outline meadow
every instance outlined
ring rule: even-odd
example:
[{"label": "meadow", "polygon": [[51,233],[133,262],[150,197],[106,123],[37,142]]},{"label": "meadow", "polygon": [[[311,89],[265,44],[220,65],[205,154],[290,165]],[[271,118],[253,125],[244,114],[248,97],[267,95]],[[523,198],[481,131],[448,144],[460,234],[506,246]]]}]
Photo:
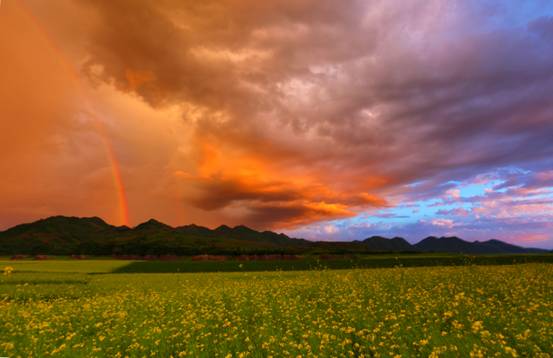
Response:
[{"label": "meadow", "polygon": [[207,273],[123,273],[125,267],[132,267],[133,262],[105,260],[86,261],[0,262],[0,268],[11,265],[15,270],[0,277],[0,356],[17,357],[145,357],[257,357],[302,356],[413,357],[518,356],[551,357],[553,345],[553,265],[544,263],[492,266],[451,266],[295,271]]}]

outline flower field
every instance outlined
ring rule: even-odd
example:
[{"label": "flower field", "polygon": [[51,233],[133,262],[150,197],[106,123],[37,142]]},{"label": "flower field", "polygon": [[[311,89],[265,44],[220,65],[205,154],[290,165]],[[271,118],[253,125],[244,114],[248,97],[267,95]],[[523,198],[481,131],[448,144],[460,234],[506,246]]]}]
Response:
[{"label": "flower field", "polygon": [[266,272],[167,274],[94,274],[63,272],[22,272],[12,269],[0,278],[0,356],[17,357],[126,357],[182,357],[186,356],[235,357],[301,356],[412,357],[519,356],[550,357],[553,350],[553,264],[524,264],[509,266],[481,266]]}]

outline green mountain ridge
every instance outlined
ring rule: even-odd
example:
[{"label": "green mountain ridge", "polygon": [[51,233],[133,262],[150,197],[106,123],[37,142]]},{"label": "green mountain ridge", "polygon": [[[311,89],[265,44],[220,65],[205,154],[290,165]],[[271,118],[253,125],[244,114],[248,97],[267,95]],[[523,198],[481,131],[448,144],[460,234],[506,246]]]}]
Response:
[{"label": "green mountain ridge", "polygon": [[428,237],[413,245],[400,237],[389,238],[378,236],[373,236],[361,241],[340,242],[312,241],[288,237],[287,235],[270,231],[257,231],[242,225],[234,227],[222,225],[213,230],[208,228],[192,224],[178,227],[173,227],[152,219],[131,228],[124,226],[114,226],[97,217],[84,218],[60,216],[55,216],[30,223],[18,225],[0,233],[0,255],[34,255],[38,254],[57,255],[83,254],[88,255],[187,255],[210,254],[238,255],[245,254],[304,254],[308,253],[327,254],[381,253],[390,252],[441,252],[475,254],[514,253],[544,253],[548,250],[525,248],[496,240],[469,242],[456,237]]}]

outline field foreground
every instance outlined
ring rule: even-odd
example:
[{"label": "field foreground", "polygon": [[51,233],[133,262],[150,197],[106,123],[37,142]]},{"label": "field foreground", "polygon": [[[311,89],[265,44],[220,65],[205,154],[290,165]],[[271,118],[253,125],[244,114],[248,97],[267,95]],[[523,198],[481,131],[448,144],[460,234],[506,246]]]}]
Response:
[{"label": "field foreground", "polygon": [[514,266],[478,266],[370,269],[364,270],[216,273],[160,274],[94,274],[67,272],[15,272],[0,277],[0,356],[21,357],[40,356],[79,357],[108,356],[112,357],[157,356],[161,357],[204,356],[208,357],[325,356],[517,356],[549,357],[553,344],[553,264],[523,264]]}]

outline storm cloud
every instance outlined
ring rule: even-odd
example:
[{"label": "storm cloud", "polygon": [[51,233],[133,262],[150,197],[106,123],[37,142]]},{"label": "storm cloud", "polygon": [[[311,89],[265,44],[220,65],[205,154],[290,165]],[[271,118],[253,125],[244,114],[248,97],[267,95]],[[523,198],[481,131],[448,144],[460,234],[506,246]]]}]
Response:
[{"label": "storm cloud", "polygon": [[[435,200],[441,207],[417,224],[396,213],[398,220],[390,230],[420,232],[449,229],[454,231],[475,224],[469,235],[477,239],[489,234],[472,215],[490,202],[490,194],[456,198],[443,193],[487,175],[494,176],[496,196],[518,178],[526,186],[545,190],[552,185],[546,174],[553,168],[553,102],[553,7],[536,2],[522,4],[494,1],[274,1],[61,1],[49,6],[29,0],[25,8],[12,4],[4,7],[2,16],[9,19],[28,13],[48,37],[30,39],[29,53],[49,41],[76,70],[88,99],[106,127],[122,169],[133,223],[152,216],[175,223],[185,220],[211,225],[223,222],[289,230],[325,236],[324,230],[310,230],[337,220],[357,226],[366,216],[376,218],[411,203]],[[58,107],[64,112],[46,128],[33,116],[30,127],[47,134],[59,122],[69,139],[84,135],[88,129],[73,124],[79,109]],[[83,165],[93,171],[101,170],[100,157],[89,148]],[[526,215],[520,210],[514,232],[522,232]],[[5,108],[1,109],[2,119],[15,116]],[[2,46],[17,46],[4,36]],[[59,97],[78,107],[68,94]],[[45,60],[34,57],[33,64],[43,66]],[[6,32],[17,26],[4,21]],[[9,124],[21,134],[23,125]],[[515,178],[513,168],[527,174]],[[345,227],[332,235],[347,235]],[[59,170],[72,171],[74,162]],[[103,204],[97,207],[109,207],[108,193]],[[0,90],[7,91],[9,86],[3,81]],[[454,223],[462,216],[464,227]],[[540,235],[550,235],[541,225]],[[498,223],[488,219],[489,229]],[[553,215],[543,206],[547,219]],[[460,200],[470,204],[454,206]],[[61,210],[57,203],[50,211]],[[25,175],[16,169],[14,176]]]}]

